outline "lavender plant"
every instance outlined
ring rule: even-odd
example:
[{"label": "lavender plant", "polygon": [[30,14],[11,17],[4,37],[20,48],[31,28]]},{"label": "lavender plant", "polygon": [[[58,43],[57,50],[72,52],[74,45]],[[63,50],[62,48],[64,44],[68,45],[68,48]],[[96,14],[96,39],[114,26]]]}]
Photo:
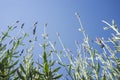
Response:
[{"label": "lavender plant", "polygon": [[[38,73],[42,75],[40,77],[39,80],[56,80],[62,77],[62,74],[59,74],[58,72],[61,67],[59,66],[53,69],[53,67],[56,63],[56,61],[51,57],[53,57],[53,53],[55,53],[56,52],[53,47],[53,44],[49,41],[50,42],[47,41],[48,37],[48,33],[47,35],[46,30],[47,24],[45,24],[44,27],[44,33],[42,34],[44,42],[45,43],[39,45],[43,48],[43,53],[44,54],[40,55],[41,60],[42,58],[43,63],[41,65],[38,61],[37,64],[38,62],[38,68],[36,68],[40,71]],[[50,52],[49,50],[48,52],[49,48],[50,49]],[[51,50],[50,48],[51,47],[52,48]]]},{"label": "lavender plant", "polygon": [[[36,62],[33,58],[33,52],[35,44],[34,46],[34,44],[36,40],[35,33],[36,35],[36,29],[37,21],[34,25],[33,34],[32,34],[34,38],[33,39],[33,40],[29,39],[30,47],[25,47],[26,45],[27,44],[22,42],[26,40],[25,38],[27,37],[28,39],[30,36],[29,34],[25,33],[23,29],[24,25],[24,22],[21,26],[21,27],[16,26],[16,25],[18,22],[18,20],[15,24],[9,27],[8,28],[7,32],[3,32],[0,38],[0,80],[33,80],[54,80],[58,79],[62,77],[62,74],[59,74],[58,71],[60,70],[60,66],[59,66],[55,68],[56,61],[51,58],[52,57],[52,53],[54,53],[53,49],[52,49],[51,45],[53,45],[49,40],[49,44],[48,45],[47,38],[48,36],[45,29],[47,25],[44,26],[44,32],[42,36],[43,36],[44,42],[41,47],[43,48],[43,54],[40,54],[42,61],[43,62]],[[20,28],[16,36],[13,35],[11,36],[10,32],[14,31],[16,28]],[[50,52],[49,52],[47,48],[51,49]],[[23,46],[22,48],[20,47],[21,45]]]},{"label": "lavender plant", "polygon": [[[28,42],[30,43],[30,47],[28,47],[24,48],[26,44],[26,43],[23,42],[26,40],[26,36],[28,39],[30,35],[24,32],[23,28],[24,26],[24,22],[20,27],[16,26],[19,22],[18,20],[14,25],[8,27],[8,30],[1,33],[0,40],[0,80],[57,80],[61,79],[72,80],[119,80],[120,78],[120,60],[119,56],[120,52],[120,34],[118,26],[115,23],[113,19],[111,24],[103,20],[102,22],[106,24],[109,27],[104,27],[104,31],[105,30],[113,29],[114,33],[112,33],[112,37],[106,40],[103,38],[96,38],[94,42],[98,45],[99,45],[102,50],[102,52],[90,45],[90,41],[91,41],[85,31],[81,22],[80,17],[78,13],[75,13],[76,16],[80,25],[80,27],[78,30],[82,33],[84,38],[82,44],[75,40],[75,44],[77,48],[76,50],[77,52],[77,56],[76,56],[69,51],[64,45],[61,39],[61,37],[59,33],[57,35],[61,45],[62,45],[63,49],[63,51],[57,51],[53,43],[48,39],[48,35],[46,31],[47,24],[44,25],[44,33],[42,34],[43,40],[43,44],[39,43],[41,49],[42,47],[43,51],[40,55],[39,53],[39,57],[38,62],[34,60],[33,56],[35,52],[33,51],[35,48],[34,42],[36,42],[36,29],[37,21],[34,25],[33,34],[32,32],[33,38],[33,40],[30,39]],[[17,34],[14,36],[9,34],[17,28],[20,28],[17,30],[19,30]],[[64,69],[65,69],[67,73],[62,73],[58,71]],[[57,54],[58,59],[54,59],[54,55],[55,57]],[[63,58],[67,59],[69,62],[64,61]],[[64,54],[64,56],[62,52],[66,53]]]},{"label": "lavender plant", "polygon": [[[20,21],[16,21],[16,23],[11,26],[8,26],[8,30],[6,32],[2,32],[2,34],[0,38],[0,80],[9,80],[13,79],[13,77],[15,74],[18,68],[16,65],[18,64],[19,60],[19,51],[16,49],[20,47],[19,46],[22,44],[22,40],[25,38],[25,34],[22,38],[18,37],[14,37],[8,34],[11,32],[17,27],[15,25]],[[8,39],[8,43],[7,41]]]},{"label": "lavender plant", "polygon": [[[111,35],[113,36],[112,38],[108,38],[108,40],[104,40],[104,38],[100,39],[101,38],[96,38],[96,41],[93,42],[97,43],[102,49],[103,51],[101,54],[98,49],[94,49],[90,44],[90,42],[89,38],[84,29],[81,22],[80,17],[78,13],[75,13],[76,16],[79,22],[80,26],[80,28],[78,30],[83,33],[84,39],[83,38],[83,43],[79,44],[77,40],[75,43],[75,44],[77,48],[77,57],[74,56],[76,55],[69,55],[70,53],[64,46],[60,37],[60,35],[58,35],[58,38],[63,48],[63,50],[66,54],[67,57],[69,61],[69,64],[67,64],[63,61],[62,60],[58,54],[58,56],[60,61],[59,62],[66,70],[67,73],[66,78],[67,80],[71,79],[72,80],[119,80],[120,78],[120,60],[119,56],[116,55],[119,54],[120,50],[120,32],[117,30],[119,30],[114,21],[113,19],[112,24],[112,25],[103,20],[102,22],[103,22],[109,26],[104,28],[105,30],[109,29],[113,29],[115,32],[116,33]],[[108,46],[108,43],[113,43],[111,44],[115,47],[113,48],[111,48],[109,44]]]}]

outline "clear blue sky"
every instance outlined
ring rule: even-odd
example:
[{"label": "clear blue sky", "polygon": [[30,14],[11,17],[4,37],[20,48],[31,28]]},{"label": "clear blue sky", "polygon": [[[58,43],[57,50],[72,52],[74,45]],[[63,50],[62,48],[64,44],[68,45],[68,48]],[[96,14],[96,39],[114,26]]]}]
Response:
[{"label": "clear blue sky", "polygon": [[[74,40],[80,40],[81,35],[80,34],[78,31],[79,25],[76,17],[73,13],[77,12],[80,14],[83,25],[85,28],[88,34],[95,37],[98,36],[103,36],[102,30],[103,26],[105,26],[101,21],[101,20],[105,20],[109,22],[111,22],[112,19],[114,19],[119,26],[120,22],[120,15],[119,17],[120,11],[120,1],[118,0],[99,0],[101,1],[93,0],[90,1],[86,0],[74,0],[70,1],[66,0],[54,0],[50,1],[46,0],[0,0],[0,27],[4,28],[11,24],[17,20],[24,22],[27,28],[31,28],[34,22],[37,21],[39,22],[38,27],[40,27],[41,30],[43,26],[47,21],[48,25],[47,31],[50,33],[50,36],[53,40],[57,31],[58,32],[62,35],[63,40],[66,44],[67,46],[70,42],[70,44],[74,44]],[[37,30],[38,32],[40,31],[38,30]]]},{"label": "clear blue sky", "polygon": [[110,35],[110,33],[103,31],[103,27],[106,25],[100,21],[103,20],[107,20],[110,24],[112,19],[114,19],[119,27],[120,25],[120,0],[70,0],[72,1],[64,0],[0,0],[0,29],[7,29],[7,26],[12,24],[13,23],[17,20],[18,20],[22,23],[25,23],[25,27],[26,31],[30,33],[32,31],[31,29],[33,26],[34,22],[38,21],[38,25],[37,34],[40,35],[43,30],[44,23],[48,23],[47,31],[49,34],[49,39],[53,41],[58,41],[56,34],[56,32],[59,32],[61,34],[63,42],[64,42],[67,47],[73,50],[75,50],[75,48],[74,41],[76,40],[80,41],[83,40],[82,37],[81,33],[78,31],[79,25],[78,21],[75,15],[74,16],[75,12],[78,12],[80,15],[82,22],[83,25],[85,29],[89,35],[91,39],[95,39],[95,37],[106,37]]}]

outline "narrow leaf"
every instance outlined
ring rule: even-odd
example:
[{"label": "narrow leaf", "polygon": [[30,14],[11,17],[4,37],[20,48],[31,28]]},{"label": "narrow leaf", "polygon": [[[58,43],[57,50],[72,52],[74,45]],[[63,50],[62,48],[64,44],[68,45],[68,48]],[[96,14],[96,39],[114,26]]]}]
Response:
[{"label": "narrow leaf", "polygon": [[52,79],[58,79],[63,76],[62,75],[62,74],[56,76]]},{"label": "narrow leaf", "polygon": [[14,74],[17,70],[19,68],[17,68],[15,69],[11,71],[10,71],[9,75]]},{"label": "narrow leaf", "polygon": [[52,71],[53,72],[51,73],[58,72],[61,67],[59,67],[55,69]]},{"label": "narrow leaf", "polygon": [[20,74],[19,70],[17,70],[17,73],[20,79],[25,80],[21,73]]},{"label": "narrow leaf", "polygon": [[20,64],[20,68],[24,73],[25,75],[26,73],[26,72],[23,66],[21,65],[23,64]]},{"label": "narrow leaf", "polygon": [[49,71],[49,69],[48,64],[46,62],[44,65],[44,70],[47,75]]},{"label": "narrow leaf", "polygon": [[12,64],[12,65],[6,67],[4,68],[9,68],[9,69],[15,66],[19,61],[18,59],[17,61]]}]

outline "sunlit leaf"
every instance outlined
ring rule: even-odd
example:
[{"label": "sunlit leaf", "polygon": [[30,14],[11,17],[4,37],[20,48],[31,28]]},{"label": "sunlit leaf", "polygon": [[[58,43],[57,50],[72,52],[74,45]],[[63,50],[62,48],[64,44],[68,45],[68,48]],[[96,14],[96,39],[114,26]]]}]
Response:
[{"label": "sunlit leaf", "polygon": [[109,29],[109,27],[105,27],[102,29],[107,30]]},{"label": "sunlit leaf", "polygon": [[44,70],[47,75],[49,71],[49,67],[47,63],[44,63]]},{"label": "sunlit leaf", "polygon": [[61,67],[57,67],[59,68],[55,68],[52,72],[52,73],[57,72],[59,71]]},{"label": "sunlit leaf", "polygon": [[52,79],[57,79],[61,78],[63,74],[61,74],[56,76]]}]

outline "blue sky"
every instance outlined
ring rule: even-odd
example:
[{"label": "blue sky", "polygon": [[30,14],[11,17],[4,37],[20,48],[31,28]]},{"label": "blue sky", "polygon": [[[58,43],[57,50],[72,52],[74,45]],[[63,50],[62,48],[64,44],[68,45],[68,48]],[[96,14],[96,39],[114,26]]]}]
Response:
[{"label": "blue sky", "polygon": [[[112,19],[114,19],[119,27],[120,25],[120,1],[118,0],[70,0],[72,1],[64,0],[0,0],[0,29],[6,30],[8,25],[10,25],[16,21],[17,20],[18,20],[22,23],[25,23],[25,28],[24,28],[29,34],[32,31],[34,22],[38,21],[38,26],[37,24],[38,29],[37,30],[37,34],[40,35],[43,30],[44,23],[48,23],[47,31],[49,35],[49,39],[52,41],[58,41],[56,34],[56,32],[59,32],[61,34],[63,42],[64,42],[67,47],[73,50],[75,50],[74,40],[82,41],[83,40],[82,37],[81,33],[78,31],[79,25],[78,21],[75,15],[75,12],[78,12],[80,15],[82,23],[90,38],[94,40],[96,36],[97,37],[109,37],[111,31],[105,32],[107,31],[103,31],[103,27],[106,26],[105,24],[100,21],[102,20],[107,20],[110,24]],[[58,43],[57,43],[58,45],[60,44]]]},{"label": "blue sky", "polygon": [[74,41],[75,40],[81,41],[82,40],[82,36],[80,32],[78,31],[79,25],[78,21],[75,15],[74,16],[75,12],[78,12],[80,15],[82,22],[83,25],[86,31],[89,35],[91,39],[95,39],[95,37],[99,37],[108,36],[111,34],[103,30],[103,26],[107,26],[105,24],[101,22],[101,20],[105,20],[111,23],[111,20],[114,19],[119,26],[120,24],[120,15],[119,17],[120,11],[120,4],[119,6],[120,1],[118,0],[102,0],[98,1],[94,0],[89,1],[87,0],[76,0],[72,1],[62,0],[63,1],[58,0],[54,0],[50,1],[46,0],[42,1],[43,0],[9,0],[11,1],[5,0],[0,0],[0,28],[2,29],[6,29],[8,25],[10,25],[16,21],[17,20],[18,20],[22,23],[25,23],[25,30],[29,33],[31,33],[33,26],[34,22],[38,21],[38,26],[37,33],[40,34],[43,29],[43,27],[44,23],[48,23],[48,26],[47,31],[49,34],[49,38],[54,41],[57,41],[56,32],[58,32],[61,34],[63,42],[65,43],[65,45],[71,49],[73,49],[74,46],[75,48]]},{"label": "blue sky", "polygon": [[[95,36],[102,37],[104,34],[104,30],[102,34],[102,30],[103,26],[105,26],[101,21],[101,20],[105,20],[109,22],[111,22],[112,19],[114,19],[119,26],[120,19],[120,15],[119,17],[120,11],[120,4],[119,6],[120,1],[118,0],[102,0],[98,1],[94,0],[89,1],[87,0],[75,0],[71,1],[63,0],[54,0],[50,1],[46,0],[42,1],[43,0],[9,0],[11,1],[5,0],[0,0],[0,27],[4,28],[11,24],[17,20],[18,20],[25,23],[26,26],[25,27],[30,30],[29,28],[31,28],[34,23],[34,22],[38,21],[38,27],[41,29],[36,31],[38,31],[38,32],[44,28],[42,28],[44,24],[44,23],[48,23],[48,27],[47,30],[50,34],[49,36],[54,40],[56,32],[59,32],[62,36],[63,40],[66,44],[67,45],[70,43],[74,44],[74,40],[80,40],[81,35],[80,34],[78,31],[79,25],[76,17],[73,13],[78,12],[80,14],[83,25],[88,34],[92,36],[90,37],[97,37]],[[109,35],[108,33],[107,35]]]}]

